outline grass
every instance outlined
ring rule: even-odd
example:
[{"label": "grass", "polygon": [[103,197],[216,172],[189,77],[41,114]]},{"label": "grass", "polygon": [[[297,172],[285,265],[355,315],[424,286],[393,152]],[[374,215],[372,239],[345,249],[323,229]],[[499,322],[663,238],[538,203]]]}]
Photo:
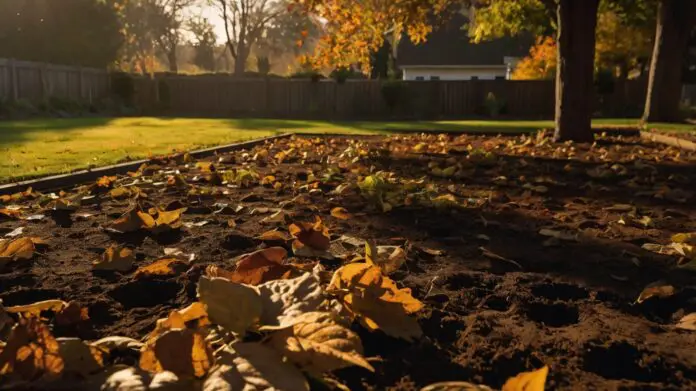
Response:
[{"label": "grass", "polygon": [[[98,118],[36,119],[21,121],[0,122],[0,182],[67,172],[92,166],[102,166],[129,159],[144,158],[151,154],[161,154],[179,150],[190,150],[293,131],[321,134],[328,133],[359,134],[384,134],[396,132],[438,131],[459,132],[498,132],[505,133],[526,132],[554,126],[552,121],[497,121],[485,120],[449,121],[421,121],[399,122],[278,120],[270,119],[207,119],[138,117],[140,118]],[[638,120],[622,119],[595,120],[594,126],[615,126],[636,125]],[[694,131],[696,127],[691,125],[651,124],[650,127],[673,131]]]}]

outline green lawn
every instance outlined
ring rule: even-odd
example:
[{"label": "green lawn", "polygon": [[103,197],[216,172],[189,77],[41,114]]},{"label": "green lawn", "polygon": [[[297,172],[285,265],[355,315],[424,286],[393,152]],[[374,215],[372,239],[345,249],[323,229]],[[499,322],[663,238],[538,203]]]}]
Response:
[{"label": "green lawn", "polygon": [[[257,119],[206,119],[141,117],[137,118],[84,118],[62,119],[36,119],[21,121],[0,122],[0,182],[66,172],[90,166],[101,166],[115,163],[129,158],[133,159],[180,150],[187,150],[251,139],[287,132],[363,134],[381,134],[412,131],[487,132],[525,132],[552,127],[552,121],[421,121],[399,122],[338,121],[334,122],[321,121]],[[595,120],[595,126],[637,125],[637,120]],[[673,131],[684,131],[695,130],[696,126],[651,124],[652,127]]]}]

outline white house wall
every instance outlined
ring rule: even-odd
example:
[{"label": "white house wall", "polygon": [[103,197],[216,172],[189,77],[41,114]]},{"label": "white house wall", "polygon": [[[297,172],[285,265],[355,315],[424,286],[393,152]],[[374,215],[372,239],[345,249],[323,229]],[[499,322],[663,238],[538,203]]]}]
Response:
[{"label": "white house wall", "polygon": [[407,67],[403,67],[403,80],[417,80],[420,76],[425,80],[431,80],[431,77],[439,77],[440,80],[471,80],[474,76],[480,80],[493,80],[497,77],[506,78],[507,68],[497,67],[484,67],[468,68],[464,67],[460,68],[435,68],[421,67],[415,68]]}]

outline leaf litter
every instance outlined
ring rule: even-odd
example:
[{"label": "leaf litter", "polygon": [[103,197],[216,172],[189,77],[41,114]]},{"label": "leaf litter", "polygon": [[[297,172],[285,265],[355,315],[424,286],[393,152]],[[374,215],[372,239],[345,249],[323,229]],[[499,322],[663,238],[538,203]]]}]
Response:
[{"label": "leaf litter", "polygon": [[[499,137],[428,135],[393,136],[388,138],[294,137],[199,162],[180,153],[154,158],[130,177],[108,177],[48,196],[30,190],[0,199],[0,226],[5,234],[28,224],[18,236],[1,240],[3,283],[16,279],[1,296],[0,333],[2,373],[17,382],[76,381],[75,376],[110,390],[128,384],[146,387],[176,386],[186,389],[254,388],[307,389],[321,383],[352,389],[478,389],[543,390],[549,375],[555,390],[572,386],[558,379],[570,378],[581,387],[604,387],[603,377],[645,385],[638,369],[613,377],[598,366],[617,350],[630,369],[644,364],[633,360],[633,350],[656,357],[663,348],[677,353],[664,359],[681,371],[658,371],[648,384],[692,388],[696,364],[678,353],[694,323],[688,279],[693,263],[694,212],[683,206],[694,199],[687,186],[696,182],[693,174],[661,163],[681,164],[694,156],[626,138],[603,137],[597,145],[554,144],[540,136]],[[564,330],[581,349],[565,349],[568,337],[542,332],[538,341],[523,337],[534,330]],[[601,351],[589,337],[600,317],[607,338]],[[72,226],[55,226],[52,219],[29,216],[73,213]],[[647,346],[643,341],[657,323],[671,327]],[[44,250],[45,241],[25,235],[39,232],[57,245]],[[133,358],[126,367],[114,361],[115,351]],[[548,342],[560,347],[560,354],[544,353]],[[618,310],[636,300],[630,316]],[[111,272],[90,273],[101,267]]]}]

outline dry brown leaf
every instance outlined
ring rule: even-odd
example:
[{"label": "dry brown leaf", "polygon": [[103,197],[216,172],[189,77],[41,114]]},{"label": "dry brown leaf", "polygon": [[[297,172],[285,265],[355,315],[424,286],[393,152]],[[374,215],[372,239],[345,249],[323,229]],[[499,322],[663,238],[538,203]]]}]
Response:
[{"label": "dry brown leaf", "polygon": [[521,373],[514,377],[508,379],[502,388],[502,391],[544,391],[546,379],[548,374],[548,366],[544,366],[544,367],[534,371]]},{"label": "dry brown leaf", "polygon": [[324,373],[354,365],[360,366],[374,372],[374,369],[363,356],[363,349],[360,339],[357,334],[339,324],[333,314],[324,312],[309,312],[296,317],[293,322],[292,326],[274,332],[269,338],[268,343],[303,370],[316,374]]},{"label": "dry brown leaf", "polygon": [[28,260],[32,258],[36,249],[33,239],[26,237],[13,240],[0,240],[0,267],[1,267],[10,262],[22,260]]},{"label": "dry brown leaf", "polygon": [[661,281],[657,281],[646,286],[640,294],[636,301],[637,305],[652,297],[665,298],[674,295],[676,291],[675,287],[669,284],[667,284]]},{"label": "dry brown leaf", "polygon": [[47,326],[41,323],[37,317],[21,318],[19,323],[14,326],[7,341],[0,355],[0,375],[30,381],[42,376],[53,377],[59,376],[63,372],[64,362],[59,351],[59,344],[50,332]]},{"label": "dry brown leaf", "polygon": [[99,260],[93,262],[93,270],[114,270],[124,272],[129,270],[132,268],[135,261],[135,256],[132,250],[114,245],[113,245],[106,249]]},{"label": "dry brown leaf", "polygon": [[212,351],[202,334],[190,329],[171,329],[160,335],[149,339],[141,349],[140,368],[149,372],[156,373],[169,371],[180,377],[203,377],[214,363]]},{"label": "dry brown leaf", "polygon": [[406,260],[406,253],[400,246],[377,246],[371,241],[367,241],[365,245],[365,258],[367,263],[380,267],[385,274],[390,274],[400,268]]},{"label": "dry brown leaf", "polygon": [[28,314],[32,316],[39,317],[40,313],[44,311],[52,311],[57,313],[61,311],[67,307],[68,303],[64,301],[60,300],[45,300],[26,305],[22,305],[9,307],[6,307],[5,310],[10,313],[21,313]]},{"label": "dry brown leaf", "polygon": [[70,200],[66,199],[59,198],[51,201],[43,207],[46,210],[72,212],[78,209],[79,205]]},{"label": "dry brown leaf", "polygon": [[237,257],[234,271],[229,272],[217,269],[217,277],[222,277],[234,282],[255,285],[268,281],[290,277],[292,273],[292,267],[284,264],[285,259],[287,256],[287,251],[281,247],[270,247]]},{"label": "dry brown leaf", "polygon": [[[126,212],[119,218],[112,222],[108,227],[110,229],[116,232],[123,233],[133,232],[146,227],[146,222],[141,217],[139,210],[136,208],[132,208]],[[151,223],[151,219],[147,219],[147,223]]]},{"label": "dry brown leaf", "polygon": [[262,300],[256,287],[235,283],[223,278],[210,278],[203,276],[199,279],[197,292],[200,302],[204,304],[211,321],[223,327],[229,331],[242,334],[259,320],[262,312]]},{"label": "dry brown leaf", "polygon": [[159,275],[160,276],[175,275],[184,268],[188,267],[188,263],[177,258],[163,258],[156,261],[149,265],[138,268],[134,274],[135,279],[147,276]]},{"label": "dry brown leaf", "polygon": [[448,382],[441,382],[432,384],[425,387],[419,391],[493,391],[493,389],[487,386],[483,385],[479,385],[467,382],[453,381]]},{"label": "dry brown leaf", "polygon": [[320,218],[317,216],[314,223],[306,222],[300,222],[289,225],[289,231],[292,236],[296,238],[296,242],[298,242],[305,246],[307,246],[317,250],[328,250],[330,246],[330,237],[328,233],[328,229],[324,226]]},{"label": "dry brown leaf", "polygon": [[150,338],[160,335],[169,330],[174,329],[186,328],[188,326],[193,326],[191,322],[196,321],[195,326],[199,328],[209,325],[210,321],[205,306],[199,302],[195,302],[190,305],[182,309],[171,312],[167,318],[161,318],[156,321],[155,329],[149,335]]},{"label": "dry brown leaf", "polygon": [[388,335],[410,341],[421,336],[422,332],[417,321],[407,315],[418,311],[423,307],[423,303],[413,297],[409,288],[399,289],[389,277],[383,275],[380,268],[366,263],[352,263],[339,268],[334,274],[328,290],[336,293],[343,301],[347,309],[353,316],[358,318],[361,324],[371,331],[381,330]]},{"label": "dry brown leaf", "polygon": [[264,241],[279,241],[286,242],[293,239],[287,233],[277,230],[271,230],[265,232],[255,238]]},{"label": "dry brown leaf", "polygon": [[20,219],[22,214],[20,209],[16,209],[0,208],[0,220],[4,218],[9,219]]},{"label": "dry brown leaf", "polygon": [[314,273],[304,273],[303,275],[292,279],[270,281],[258,286],[263,305],[263,311],[261,317],[261,323],[266,326],[285,326],[300,314],[316,310],[325,298],[321,281],[318,275]]},{"label": "dry brown leaf", "polygon": [[88,308],[82,307],[75,301],[70,301],[63,309],[56,313],[55,318],[56,324],[65,326],[68,325],[72,325],[81,322],[87,321],[91,318],[89,318]]},{"label": "dry brown leaf", "polygon": [[278,352],[258,343],[236,343],[220,351],[217,361],[217,365],[212,369],[203,384],[202,391],[241,390],[249,391],[286,390],[309,391],[309,386],[303,374],[293,365],[284,361]]},{"label": "dry brown leaf", "polygon": [[687,315],[686,315],[680,319],[676,326],[678,328],[686,330],[696,331],[696,313],[691,313]]},{"label": "dry brown leaf", "polygon": [[171,230],[180,228],[182,225],[181,216],[187,209],[186,207],[168,211],[159,209],[155,211],[154,215],[142,212],[138,212],[139,216],[144,223],[144,227],[148,229],[150,232],[157,233],[165,232]]},{"label": "dry brown leaf", "polygon": [[83,376],[100,370],[104,365],[104,355],[109,352],[94,345],[90,345],[77,338],[58,338],[59,346],[59,353],[63,360],[64,364],[64,371],[79,374]]},{"label": "dry brown leaf", "polygon": [[343,220],[348,220],[352,218],[353,217],[345,208],[341,207],[336,207],[332,209],[331,210],[331,216],[338,219]]}]

